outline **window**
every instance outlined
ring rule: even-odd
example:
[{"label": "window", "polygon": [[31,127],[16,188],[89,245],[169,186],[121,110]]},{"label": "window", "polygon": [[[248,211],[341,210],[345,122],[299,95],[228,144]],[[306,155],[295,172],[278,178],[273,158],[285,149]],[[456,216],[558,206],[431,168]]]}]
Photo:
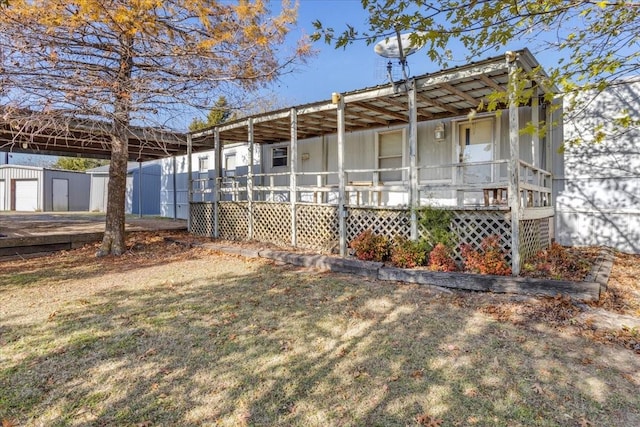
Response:
[{"label": "window", "polygon": [[234,154],[229,154],[225,156],[224,173],[225,176],[235,176],[236,168],[236,155]]},{"label": "window", "polygon": [[[382,133],[378,135],[378,168],[382,169],[397,168],[401,168],[403,165],[403,133],[401,132],[394,132]],[[381,172],[379,176],[380,181],[385,182],[402,180],[402,170],[394,171]]]},{"label": "window", "polygon": [[198,167],[199,172],[207,172],[208,170],[208,157],[200,157],[199,160],[199,169]]},{"label": "window", "polygon": [[281,147],[277,148],[272,148],[272,167],[287,166],[288,158],[288,147]]}]

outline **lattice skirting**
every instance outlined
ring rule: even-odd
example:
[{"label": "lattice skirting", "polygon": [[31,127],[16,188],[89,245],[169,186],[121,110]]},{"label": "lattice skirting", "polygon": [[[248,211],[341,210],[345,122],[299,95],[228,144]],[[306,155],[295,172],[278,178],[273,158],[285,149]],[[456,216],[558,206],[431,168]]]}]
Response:
[{"label": "lattice skirting", "polygon": [[540,250],[548,248],[550,243],[549,218],[541,218],[543,219],[525,220],[520,221],[520,256],[523,263],[533,257]]},{"label": "lattice skirting", "polygon": [[218,202],[219,216],[218,220],[219,228],[219,234],[220,238],[230,240],[244,240],[248,239],[248,225],[249,223],[248,202],[227,202]]},{"label": "lattice skirting", "polygon": [[296,205],[296,212],[297,245],[302,248],[315,250],[326,253],[330,253],[334,249],[339,249],[339,233],[338,210],[336,206],[311,205]]},{"label": "lattice skirting", "polygon": [[397,236],[403,236],[409,239],[410,233],[410,212],[406,210],[376,209],[369,209],[349,208],[346,220],[346,238],[348,243],[361,233],[369,229],[377,234],[384,235],[390,238]]},{"label": "lattice skirting", "polygon": [[214,204],[206,202],[192,202],[190,205],[190,217],[191,233],[195,234],[195,235],[211,237],[214,235]]},{"label": "lattice skirting", "polygon": [[291,246],[291,209],[290,204],[282,203],[254,202],[253,207],[253,238],[257,241],[274,243],[278,245]]},{"label": "lattice skirting", "polygon": [[501,247],[506,253],[507,262],[511,263],[511,226],[510,213],[505,211],[452,211],[453,215],[451,223],[451,230],[458,244],[454,250],[454,259],[459,262],[463,261],[461,254],[460,247],[460,243],[466,243],[476,248],[480,248],[482,240],[489,236],[498,235]]}]

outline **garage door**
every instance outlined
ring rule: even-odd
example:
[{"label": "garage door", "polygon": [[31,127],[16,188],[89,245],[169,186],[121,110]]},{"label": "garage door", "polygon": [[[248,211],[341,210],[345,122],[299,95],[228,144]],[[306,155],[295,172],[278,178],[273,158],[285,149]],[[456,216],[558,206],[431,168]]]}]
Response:
[{"label": "garage door", "polygon": [[5,182],[4,180],[0,180],[0,210],[6,210],[5,203],[5,197],[6,193],[5,188]]},{"label": "garage door", "polygon": [[36,211],[38,208],[38,180],[15,180],[13,199],[14,199],[14,209],[17,211]]}]

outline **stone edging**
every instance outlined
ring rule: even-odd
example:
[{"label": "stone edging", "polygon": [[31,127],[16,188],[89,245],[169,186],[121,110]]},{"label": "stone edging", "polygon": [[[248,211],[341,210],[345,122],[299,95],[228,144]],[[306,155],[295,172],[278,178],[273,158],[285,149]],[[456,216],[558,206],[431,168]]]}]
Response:
[{"label": "stone edging", "polygon": [[405,269],[386,266],[382,263],[357,260],[358,259],[332,257],[324,255],[304,254],[268,249],[253,249],[222,245],[214,243],[205,243],[197,246],[209,249],[250,258],[263,258],[298,266],[316,268],[321,270],[352,274],[374,279],[412,283],[466,290],[555,296],[559,294],[579,300],[598,300],[602,291],[606,290],[607,283],[613,263],[613,252],[609,249],[603,250],[585,281],[579,282],[505,276],[482,275],[456,272],[447,273],[416,269]]}]

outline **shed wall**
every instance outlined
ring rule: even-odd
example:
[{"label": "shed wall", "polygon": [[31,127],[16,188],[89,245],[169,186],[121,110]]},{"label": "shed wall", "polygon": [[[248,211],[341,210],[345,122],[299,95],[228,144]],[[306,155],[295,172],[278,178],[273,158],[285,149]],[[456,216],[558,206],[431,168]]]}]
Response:
[{"label": "shed wall", "polygon": [[53,179],[64,179],[68,181],[68,207],[69,211],[89,211],[90,199],[91,177],[87,174],[83,172],[76,172],[46,169],[44,171],[43,191],[44,199],[44,211],[53,211]]}]

